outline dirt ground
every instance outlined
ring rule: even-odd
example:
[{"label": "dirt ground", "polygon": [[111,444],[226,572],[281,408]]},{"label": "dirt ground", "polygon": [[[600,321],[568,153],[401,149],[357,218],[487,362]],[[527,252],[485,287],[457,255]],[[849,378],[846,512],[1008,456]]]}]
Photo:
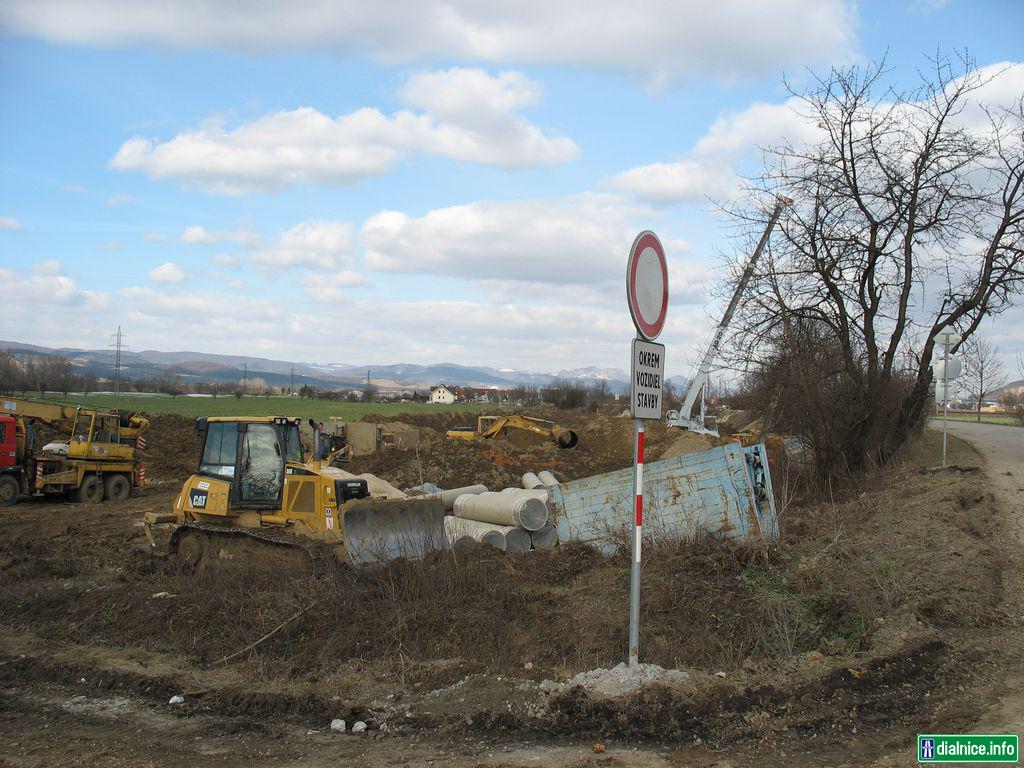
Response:
[{"label": "dirt ground", "polygon": [[[28,502],[3,511],[0,542],[0,765],[209,765],[702,766],[913,764],[913,733],[966,730],[990,716],[1007,663],[1019,663],[1020,598],[1009,590],[1024,572],[1006,514],[970,445],[953,441],[952,469],[934,472],[935,450],[922,444],[896,464],[826,503],[782,505],[780,543],[736,547],[716,539],[653,547],[644,571],[643,660],[686,672],[684,681],[650,685],[610,699],[578,687],[552,692],[542,682],[617,663],[625,645],[628,558],[573,546],[518,557],[475,549],[367,572],[316,577],[238,564],[218,574],[190,574],[148,547],[140,524],[143,511],[167,509],[194,460],[190,419],[153,426],[147,457],[154,482],[140,498],[94,506]],[[427,479],[446,487],[474,481],[486,470],[497,488],[529,469],[549,468],[563,478],[618,468],[629,462],[630,421],[579,417],[580,452],[505,444],[449,446],[438,423],[419,451]],[[419,480],[415,454],[371,456],[364,468],[403,486]],[[651,431],[657,454],[687,449],[676,433]],[[363,735],[331,733],[332,717],[369,724]],[[237,657],[225,659],[271,632],[273,636]]]}]

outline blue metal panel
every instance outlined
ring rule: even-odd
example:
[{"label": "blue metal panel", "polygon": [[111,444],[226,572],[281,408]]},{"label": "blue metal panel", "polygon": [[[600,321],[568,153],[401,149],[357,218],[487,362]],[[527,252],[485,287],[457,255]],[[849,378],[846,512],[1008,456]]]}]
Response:
[{"label": "blue metal panel", "polygon": [[[775,537],[778,533],[764,447],[743,448],[734,443],[706,451],[644,464],[644,529],[653,536],[689,536],[701,531],[719,532],[732,537],[758,536]],[[628,468],[557,485],[552,489],[549,496],[561,541],[575,540],[609,544],[629,530],[633,520],[633,468]]]}]

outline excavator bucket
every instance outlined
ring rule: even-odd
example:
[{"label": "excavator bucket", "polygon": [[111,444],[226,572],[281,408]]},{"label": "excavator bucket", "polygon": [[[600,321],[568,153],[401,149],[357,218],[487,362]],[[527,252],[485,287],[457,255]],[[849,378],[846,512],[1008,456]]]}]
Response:
[{"label": "excavator bucket", "polygon": [[346,548],[353,564],[375,563],[402,557],[420,557],[429,552],[445,548],[443,527],[444,509],[439,500],[424,497],[399,500],[361,499],[348,502],[342,507]]}]

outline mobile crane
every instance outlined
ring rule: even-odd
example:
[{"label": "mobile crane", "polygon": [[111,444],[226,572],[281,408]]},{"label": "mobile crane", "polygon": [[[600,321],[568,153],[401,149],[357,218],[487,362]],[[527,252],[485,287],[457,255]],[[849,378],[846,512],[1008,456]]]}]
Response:
[{"label": "mobile crane", "polygon": [[[717,419],[706,414],[705,392],[712,364],[717,355],[725,332],[728,327],[757,263],[784,208],[793,204],[793,200],[787,197],[779,196],[762,235],[743,272],[735,288],[731,299],[706,351],[697,373],[691,381],[679,411],[671,410],[666,413],[666,425],[685,429],[696,433],[718,436]],[[692,414],[698,395],[701,399],[699,416],[695,417]]]},{"label": "mobile crane", "polygon": [[[0,397],[0,506],[11,506],[24,494],[68,494],[73,501],[95,503],[104,499],[123,500],[144,483],[144,467],[135,457],[135,449],[144,445],[142,434],[149,426],[149,421],[138,413],[63,404],[28,398]],[[37,451],[35,427],[45,425],[56,429],[66,436],[66,440],[48,443]]]}]

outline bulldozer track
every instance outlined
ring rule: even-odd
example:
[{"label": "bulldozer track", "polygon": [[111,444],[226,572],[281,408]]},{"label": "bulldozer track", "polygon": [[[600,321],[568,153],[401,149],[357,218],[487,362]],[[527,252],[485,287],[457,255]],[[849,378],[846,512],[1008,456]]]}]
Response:
[{"label": "bulldozer track", "polygon": [[301,550],[308,556],[312,564],[313,576],[324,577],[337,573],[343,565],[335,554],[332,547],[316,541],[304,541],[293,535],[277,530],[265,528],[242,528],[192,522],[179,526],[172,535],[171,542],[172,550],[176,549],[176,543],[181,531],[188,530],[196,530],[208,534],[227,538],[248,537],[276,545]]}]

